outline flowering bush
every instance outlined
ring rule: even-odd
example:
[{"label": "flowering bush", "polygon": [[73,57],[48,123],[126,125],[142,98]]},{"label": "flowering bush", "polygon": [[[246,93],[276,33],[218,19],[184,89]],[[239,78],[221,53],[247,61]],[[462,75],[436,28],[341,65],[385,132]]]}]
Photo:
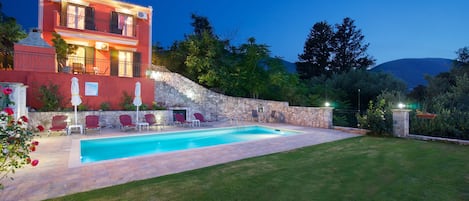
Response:
[{"label": "flowering bush", "polygon": [[[25,116],[21,116],[17,121],[13,118],[13,109],[7,106],[13,104],[9,99],[9,95],[13,91],[9,88],[3,88],[2,103],[0,106],[0,180],[6,178],[9,173],[14,173],[16,168],[17,169],[29,164],[33,166],[37,166],[39,162],[37,159],[33,160],[29,157],[30,152],[34,152],[39,144],[39,141],[32,141],[33,136],[32,132],[27,128],[29,119]],[[0,182],[0,188],[4,187]],[[38,129],[41,130],[39,127],[38,125]]]},{"label": "flowering bush", "polygon": [[388,107],[385,99],[380,99],[376,101],[376,104],[373,104],[373,101],[370,101],[368,111],[363,115],[357,115],[358,122],[360,123],[360,127],[371,131],[367,134],[376,135],[392,135],[392,113],[389,107]]}]

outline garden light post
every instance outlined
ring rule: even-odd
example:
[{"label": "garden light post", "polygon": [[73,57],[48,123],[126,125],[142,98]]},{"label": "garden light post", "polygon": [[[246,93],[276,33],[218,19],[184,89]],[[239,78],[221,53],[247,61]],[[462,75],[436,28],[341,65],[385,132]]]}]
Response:
[{"label": "garden light post", "polygon": [[398,109],[392,109],[393,127],[393,135],[397,137],[407,137],[409,134],[409,114],[410,110],[406,109],[403,108],[405,108],[405,104],[401,103],[398,104]]}]

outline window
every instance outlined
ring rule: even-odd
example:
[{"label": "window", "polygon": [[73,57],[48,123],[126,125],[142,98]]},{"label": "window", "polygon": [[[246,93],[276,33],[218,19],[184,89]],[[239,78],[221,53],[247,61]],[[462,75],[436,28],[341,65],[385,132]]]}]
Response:
[{"label": "window", "polygon": [[134,35],[134,20],[133,16],[115,12],[114,11],[111,13],[111,17],[110,32],[113,33],[120,34],[120,35],[133,37]]},{"label": "window", "polygon": [[85,48],[81,46],[79,46],[74,53],[69,55],[67,61],[67,65],[71,67],[72,73],[77,74],[81,74],[85,72]]},{"label": "window", "polygon": [[71,66],[81,64],[83,67],[85,63],[85,48],[82,46],[78,46],[74,54],[71,54],[68,56],[67,65]]},{"label": "window", "polygon": [[84,29],[85,25],[85,8],[80,6],[74,5],[67,5],[67,27],[72,28],[80,29]]},{"label": "window", "polygon": [[113,49],[110,50],[111,62],[110,75],[112,76],[135,77],[141,77],[141,54],[138,52],[121,51]]},{"label": "window", "polygon": [[133,17],[128,15],[120,14],[118,16],[118,27],[121,31],[122,29],[122,35],[125,36],[133,36]]},{"label": "window", "polygon": [[118,54],[118,76],[123,77],[132,77],[133,75],[133,52],[119,51]]}]

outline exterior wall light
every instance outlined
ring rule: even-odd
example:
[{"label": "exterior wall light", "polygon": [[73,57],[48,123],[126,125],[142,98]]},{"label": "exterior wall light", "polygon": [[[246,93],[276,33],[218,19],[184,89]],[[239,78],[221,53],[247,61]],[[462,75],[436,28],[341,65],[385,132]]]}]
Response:
[{"label": "exterior wall light", "polygon": [[402,103],[399,103],[398,106],[399,109],[401,109],[405,108],[406,105]]},{"label": "exterior wall light", "polygon": [[330,107],[330,103],[329,102],[325,102],[325,106],[328,107]]}]

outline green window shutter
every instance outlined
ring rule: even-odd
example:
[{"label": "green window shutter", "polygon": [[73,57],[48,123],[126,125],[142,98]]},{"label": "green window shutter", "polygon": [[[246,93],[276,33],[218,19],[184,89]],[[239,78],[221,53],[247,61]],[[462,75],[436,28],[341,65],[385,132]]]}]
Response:
[{"label": "green window shutter", "polygon": [[94,47],[85,47],[85,65],[88,66],[94,66],[94,62],[95,58],[94,60],[95,51]]},{"label": "green window shutter", "polygon": [[94,8],[90,7],[86,7],[85,10],[85,29],[90,30],[96,30],[94,16]]},{"label": "green window shutter", "polygon": [[110,51],[111,59],[111,72],[110,70],[111,76],[118,76],[118,70],[119,66],[118,68],[119,60],[118,55],[119,55],[118,51],[114,50],[112,50]]},{"label": "green window shutter", "polygon": [[141,77],[141,53],[137,52],[134,52],[133,55],[133,77]]}]

